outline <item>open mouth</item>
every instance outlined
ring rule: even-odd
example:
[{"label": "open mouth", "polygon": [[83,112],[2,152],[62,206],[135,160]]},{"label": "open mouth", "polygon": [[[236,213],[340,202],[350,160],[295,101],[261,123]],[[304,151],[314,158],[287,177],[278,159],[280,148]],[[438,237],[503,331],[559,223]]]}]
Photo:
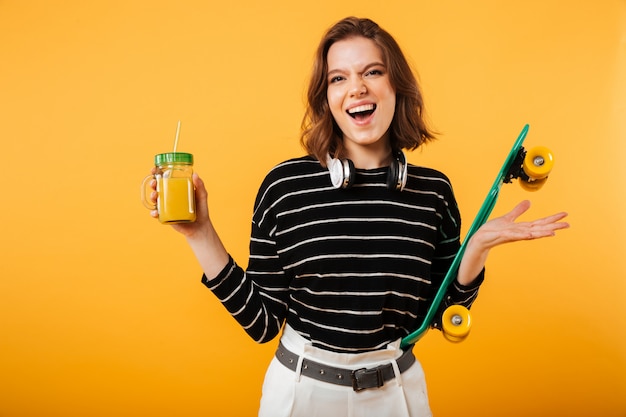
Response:
[{"label": "open mouth", "polygon": [[370,116],[376,109],[376,104],[367,104],[352,108],[347,110],[348,115],[357,120],[362,120]]}]

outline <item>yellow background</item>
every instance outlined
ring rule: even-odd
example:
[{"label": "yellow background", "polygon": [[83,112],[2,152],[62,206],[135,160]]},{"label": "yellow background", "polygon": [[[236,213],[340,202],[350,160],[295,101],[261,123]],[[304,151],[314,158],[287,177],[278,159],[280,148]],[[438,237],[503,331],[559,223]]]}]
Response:
[{"label": "yellow background", "polygon": [[519,130],[528,122],[531,126],[526,145],[548,145],[556,155],[555,171],[542,191],[530,195],[516,185],[505,187],[494,214],[501,214],[525,197],[534,201],[529,218],[567,209],[573,227],[553,239],[512,245],[494,250],[488,262],[488,277],[473,311],[474,326],[469,340],[454,346],[432,331],[415,348],[425,369],[435,416],[626,416],[626,198],[626,127],[626,4],[625,0],[437,1],[318,1],[306,4],[292,1],[37,1],[1,0],[0,5],[0,205],[0,417],[43,416],[240,416],[256,414],[263,374],[276,344],[254,345],[200,282],[200,269],[182,237],[151,219],[139,200],[139,184],[152,165],[153,154],[172,150],[177,120],[182,122],[179,150],[195,154],[195,168],[208,183],[211,213],[227,247],[238,261],[246,263],[251,207],[262,177],[276,162],[303,154],[297,139],[313,51],[325,28],[346,15],[371,16],[396,37],[420,75],[430,119],[442,134],[440,140],[409,156],[411,162],[439,168],[452,178],[467,228]]}]

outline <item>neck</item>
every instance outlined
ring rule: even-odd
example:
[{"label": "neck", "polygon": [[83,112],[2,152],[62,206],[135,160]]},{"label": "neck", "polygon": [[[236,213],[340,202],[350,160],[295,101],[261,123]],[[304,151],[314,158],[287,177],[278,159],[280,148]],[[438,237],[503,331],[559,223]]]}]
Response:
[{"label": "neck", "polygon": [[369,147],[364,147],[360,146],[353,149],[346,149],[347,157],[349,159],[353,162],[356,168],[365,169],[374,169],[389,166],[393,158],[393,154],[391,149],[386,143],[385,146]]}]

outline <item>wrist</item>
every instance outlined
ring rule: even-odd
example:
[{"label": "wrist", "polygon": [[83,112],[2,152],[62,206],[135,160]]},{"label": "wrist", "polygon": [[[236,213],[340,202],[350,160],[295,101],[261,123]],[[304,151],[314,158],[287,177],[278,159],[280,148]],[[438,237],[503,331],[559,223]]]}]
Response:
[{"label": "wrist", "polygon": [[484,268],[490,249],[472,238],[467,245],[460,264],[457,276],[457,282],[463,286],[471,285],[480,274]]}]

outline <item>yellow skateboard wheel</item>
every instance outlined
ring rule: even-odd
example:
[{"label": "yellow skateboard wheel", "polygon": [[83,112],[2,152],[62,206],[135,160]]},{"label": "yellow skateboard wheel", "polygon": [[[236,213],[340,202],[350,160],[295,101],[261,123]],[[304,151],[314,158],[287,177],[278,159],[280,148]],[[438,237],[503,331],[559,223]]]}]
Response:
[{"label": "yellow skateboard wheel", "polygon": [[442,316],[442,329],[444,337],[451,342],[462,342],[468,335],[471,328],[471,318],[469,310],[465,307],[461,305],[453,305],[445,309]]},{"label": "yellow skateboard wheel", "polygon": [[525,174],[532,179],[535,180],[546,178],[553,168],[554,162],[554,158],[552,152],[547,147],[539,146],[531,149],[527,152],[522,165],[522,168]]},{"label": "yellow skateboard wheel", "polygon": [[458,343],[463,342],[466,338],[468,336],[460,337],[453,337],[449,335],[444,332],[443,335],[446,340],[453,343]]},{"label": "yellow skateboard wheel", "polygon": [[536,180],[531,180],[529,181],[521,179],[519,183],[522,188],[527,191],[533,192],[538,190],[544,185],[547,180],[547,178],[548,177]]}]

